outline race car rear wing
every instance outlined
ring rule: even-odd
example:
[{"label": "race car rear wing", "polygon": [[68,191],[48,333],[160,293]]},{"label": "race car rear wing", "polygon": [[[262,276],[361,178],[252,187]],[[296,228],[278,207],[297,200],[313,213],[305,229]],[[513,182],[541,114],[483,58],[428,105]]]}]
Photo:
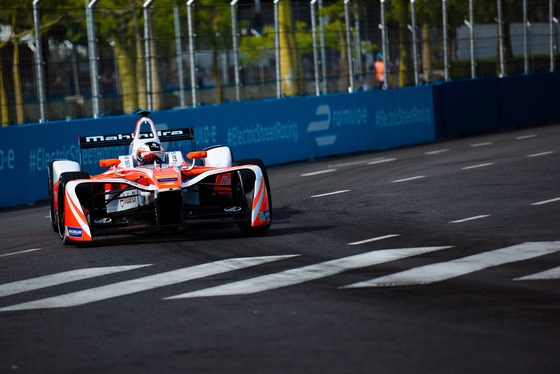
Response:
[{"label": "race car rear wing", "polygon": [[[79,136],[79,144],[81,149],[118,146],[128,146],[134,138],[134,133],[122,133],[120,134],[105,135],[83,136]],[[162,142],[178,141],[185,140],[195,140],[193,127],[188,128],[169,130],[158,130],[157,134]],[[139,138],[146,138],[146,139],[154,137],[153,133],[149,132],[142,132]]]}]

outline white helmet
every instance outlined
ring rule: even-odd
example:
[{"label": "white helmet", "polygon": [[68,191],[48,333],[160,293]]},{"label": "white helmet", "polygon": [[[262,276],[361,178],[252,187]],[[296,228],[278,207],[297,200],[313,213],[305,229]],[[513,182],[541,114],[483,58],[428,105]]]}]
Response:
[{"label": "white helmet", "polygon": [[155,163],[160,164],[165,162],[165,153],[163,149],[159,143],[155,141],[148,141],[138,146],[134,155],[137,159],[139,165],[146,165]]}]

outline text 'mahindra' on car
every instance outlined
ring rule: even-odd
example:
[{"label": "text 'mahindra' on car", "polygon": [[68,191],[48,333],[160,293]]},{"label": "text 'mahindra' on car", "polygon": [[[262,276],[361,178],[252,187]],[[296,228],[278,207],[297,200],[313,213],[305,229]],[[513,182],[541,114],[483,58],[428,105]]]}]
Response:
[{"label": "text 'mahindra' on car", "polygon": [[[150,112],[141,110],[134,134],[124,134],[79,137],[81,150],[90,148],[129,145],[129,153],[116,158],[100,160],[100,166],[109,168],[104,173],[91,176],[82,169],[79,162],[72,160],[54,160],[49,164],[48,175],[50,220],[53,231],[58,232],[64,244],[92,241],[95,236],[149,229],[171,229],[198,224],[225,223],[237,223],[243,233],[263,232],[269,229],[271,224],[271,193],[267,173],[263,162],[259,159],[247,159],[234,162],[231,150],[225,146],[214,146],[201,151],[194,151],[194,128],[158,131],[149,116]],[[193,151],[186,154],[186,160],[180,151],[166,152],[160,142],[191,140]],[[147,132],[143,132],[145,126],[149,128]]]}]

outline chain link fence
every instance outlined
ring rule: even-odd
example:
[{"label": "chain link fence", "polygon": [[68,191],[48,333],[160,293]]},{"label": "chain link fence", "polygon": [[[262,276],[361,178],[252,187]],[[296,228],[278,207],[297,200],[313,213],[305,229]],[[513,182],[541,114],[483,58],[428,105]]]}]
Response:
[{"label": "chain link fence", "polygon": [[68,1],[53,8],[53,2],[36,0],[24,7],[0,5],[0,84],[2,125],[114,115],[133,112],[139,109],[155,110],[301,95],[318,95],[376,89],[392,89],[446,80],[500,76],[557,70],[560,6],[553,0],[399,0],[339,1],[237,0],[231,1],[191,0],[179,3],[166,0],[131,1],[111,0]]}]

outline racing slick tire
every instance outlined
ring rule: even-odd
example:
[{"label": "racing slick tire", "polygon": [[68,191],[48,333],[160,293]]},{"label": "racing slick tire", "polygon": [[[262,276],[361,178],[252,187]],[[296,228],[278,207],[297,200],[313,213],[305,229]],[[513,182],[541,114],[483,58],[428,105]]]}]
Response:
[{"label": "racing slick tire", "polygon": [[56,161],[51,161],[48,166],[48,193],[49,203],[50,221],[51,227],[54,232],[58,232],[58,222],[55,215],[54,199],[53,188],[54,190],[53,171],[53,163]]},{"label": "racing slick tire", "polygon": [[[238,225],[242,233],[247,234],[253,234],[265,232],[270,229],[272,218],[272,202],[270,185],[268,176],[265,165],[261,159],[255,159],[245,159],[234,162],[233,166],[252,165],[257,165],[261,169],[265,183],[267,191],[270,220],[268,224],[254,227],[251,224],[250,220],[245,222],[240,222]],[[255,178],[253,173],[245,170],[240,170],[240,176],[243,186],[253,184]]]},{"label": "racing slick tire", "polygon": [[70,244],[70,242],[65,236],[65,195],[65,187],[67,183],[73,180],[82,179],[90,179],[89,173],[79,171],[81,172],[66,172],[61,174],[59,179],[58,188],[58,205],[57,209],[58,213],[58,221],[57,223],[59,235],[64,245],[65,244]]}]

